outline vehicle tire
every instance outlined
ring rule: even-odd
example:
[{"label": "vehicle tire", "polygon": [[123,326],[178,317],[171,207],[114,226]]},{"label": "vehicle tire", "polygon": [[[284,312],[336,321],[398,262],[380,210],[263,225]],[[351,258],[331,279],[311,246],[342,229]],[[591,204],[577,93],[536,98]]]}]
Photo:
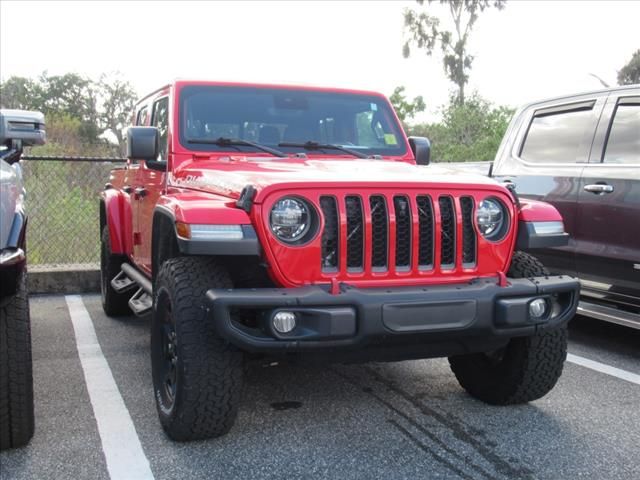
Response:
[{"label": "vehicle tire", "polygon": [[111,316],[117,316],[130,315],[132,312],[128,305],[128,301],[131,296],[131,292],[118,293],[112,288],[111,281],[121,270],[121,265],[127,261],[126,255],[119,255],[111,253],[111,248],[109,231],[107,225],[102,229],[101,240],[101,296],[103,309],[106,315]]},{"label": "vehicle tire", "polygon": [[[562,326],[554,329],[546,330],[528,337],[512,338],[507,345],[497,351],[449,357],[449,362],[452,370],[460,384],[469,394],[489,404],[502,405],[526,403],[543,397],[554,387],[562,372],[567,350],[567,326]],[[534,276],[548,275],[547,270],[538,259],[524,252],[515,252],[508,275],[511,278],[524,278]]]},{"label": "vehicle tire", "polygon": [[5,300],[0,308],[0,450],[26,445],[34,434],[34,411],[30,322],[28,298],[26,286],[26,271],[19,275],[17,292],[11,297]]},{"label": "vehicle tire", "polygon": [[225,434],[234,423],[241,395],[243,366],[243,354],[236,348],[218,336],[204,307],[205,293],[209,288],[231,288],[232,284],[228,272],[212,259],[204,257],[179,257],[164,262],[156,278],[151,330],[151,348],[152,372],[156,404],[162,427],[170,438],[177,441],[187,441],[211,438]]}]

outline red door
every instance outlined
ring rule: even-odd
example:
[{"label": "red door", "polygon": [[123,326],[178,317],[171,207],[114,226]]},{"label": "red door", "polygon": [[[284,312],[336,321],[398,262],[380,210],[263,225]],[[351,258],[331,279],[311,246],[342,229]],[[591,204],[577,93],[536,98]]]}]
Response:
[{"label": "red door", "polygon": [[153,105],[151,121],[151,125],[159,129],[159,155],[150,168],[151,163],[141,162],[137,175],[133,192],[136,205],[134,213],[134,255],[136,263],[149,274],[151,273],[152,231],[153,212],[159,196],[165,189],[167,176],[166,172],[168,147],[167,141],[168,137],[168,97],[165,96],[156,100]]}]

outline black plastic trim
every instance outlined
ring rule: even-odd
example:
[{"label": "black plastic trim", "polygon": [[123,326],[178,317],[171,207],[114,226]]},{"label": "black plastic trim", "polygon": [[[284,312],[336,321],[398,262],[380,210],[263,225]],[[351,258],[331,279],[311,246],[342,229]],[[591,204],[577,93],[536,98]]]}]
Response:
[{"label": "black plastic trim", "polygon": [[165,207],[159,206],[154,209],[154,214],[159,213],[169,218],[174,227],[174,233],[180,253],[186,255],[202,255],[225,256],[260,256],[261,252],[260,245],[254,228],[250,225],[241,225],[243,236],[243,240],[197,240],[187,239],[179,237],[175,228],[175,219],[172,212]]},{"label": "black plastic trim", "polygon": [[[531,335],[540,329],[556,327],[565,324],[575,313],[578,304],[579,282],[568,275],[525,279],[510,279],[507,287],[499,287],[495,278],[480,279],[464,284],[424,287],[408,287],[359,289],[341,283],[340,293],[334,295],[329,292],[329,286],[310,286],[291,289],[273,288],[225,290],[212,289],[207,292],[206,299],[210,318],[219,335],[245,351],[266,353],[271,352],[320,351],[331,349],[361,349],[368,344],[431,342],[438,341],[456,343],[460,346],[470,345],[479,339],[486,343],[501,339]],[[273,312],[280,309],[313,310],[317,316],[338,307],[351,307],[356,313],[356,332],[348,337],[301,340],[277,338],[245,329],[232,318],[231,313],[236,308],[257,310],[270,317]],[[523,306],[534,298],[552,295],[562,299],[562,309],[557,315],[540,322],[532,322]],[[452,347],[450,354],[459,353],[458,347]],[[509,298],[519,300],[509,303]]]},{"label": "black plastic trim", "polygon": [[5,248],[10,248],[21,247],[21,244],[24,237],[24,230],[26,226],[26,216],[22,210],[17,210],[14,215],[14,217]]},{"label": "black plastic trim", "polygon": [[567,246],[569,241],[569,233],[539,235],[536,233],[532,222],[519,221],[518,226],[518,231],[516,247],[517,250],[524,250],[539,249],[553,247],[558,247]]},{"label": "black plastic trim", "polygon": [[239,199],[236,202],[236,207],[240,208],[249,213],[253,204],[253,199],[257,191],[252,185],[246,185],[241,192]]}]

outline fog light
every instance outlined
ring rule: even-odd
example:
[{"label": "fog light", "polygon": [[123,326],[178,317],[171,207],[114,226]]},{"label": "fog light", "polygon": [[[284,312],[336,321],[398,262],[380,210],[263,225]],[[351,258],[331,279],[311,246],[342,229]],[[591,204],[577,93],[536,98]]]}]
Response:
[{"label": "fog light", "polygon": [[276,313],[273,317],[272,322],[273,328],[279,333],[285,334],[291,332],[295,328],[296,324],[296,317],[295,313],[287,311],[281,311]]},{"label": "fog light", "polygon": [[548,309],[548,305],[546,300],[542,298],[539,298],[534,300],[529,303],[529,314],[531,318],[536,319],[540,319],[546,316]]}]

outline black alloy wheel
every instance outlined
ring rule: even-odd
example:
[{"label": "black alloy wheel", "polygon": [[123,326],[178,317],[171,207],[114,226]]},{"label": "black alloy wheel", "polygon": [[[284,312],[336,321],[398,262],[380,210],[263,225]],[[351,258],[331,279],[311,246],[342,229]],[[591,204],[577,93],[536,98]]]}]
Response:
[{"label": "black alloy wheel", "polygon": [[157,399],[160,407],[166,414],[170,414],[175,405],[179,379],[178,368],[178,348],[176,327],[170,297],[166,292],[162,292],[158,299],[158,303],[163,307],[159,309],[160,315],[160,321],[153,323],[152,340],[152,349],[154,372]]}]

